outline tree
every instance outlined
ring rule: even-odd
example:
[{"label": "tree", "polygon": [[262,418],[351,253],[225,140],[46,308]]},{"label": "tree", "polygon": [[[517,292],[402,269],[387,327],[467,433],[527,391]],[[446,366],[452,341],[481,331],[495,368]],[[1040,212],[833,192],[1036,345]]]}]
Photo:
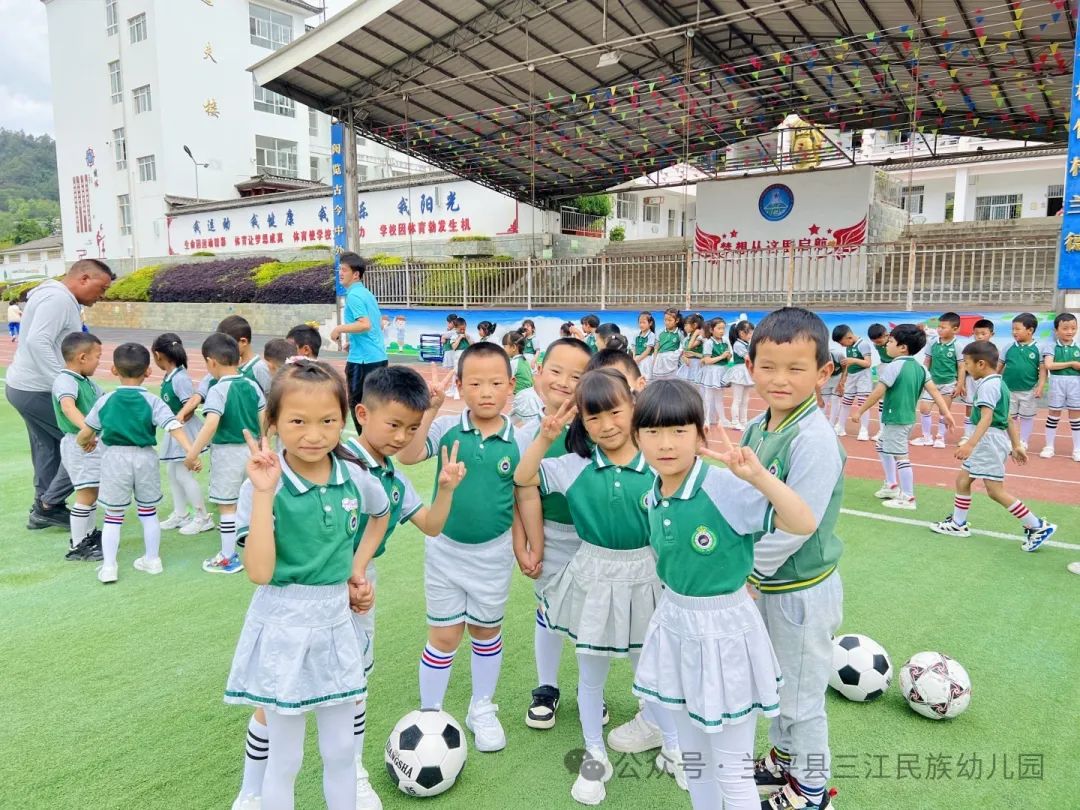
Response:
[{"label": "tree", "polygon": [[596,216],[607,217],[611,215],[613,208],[611,195],[602,194],[604,195],[590,195],[580,196],[571,201],[571,205],[582,213]]},{"label": "tree", "polygon": [[13,242],[17,245],[44,238],[51,235],[51,230],[37,220],[29,219],[23,219],[15,223],[12,238]]}]

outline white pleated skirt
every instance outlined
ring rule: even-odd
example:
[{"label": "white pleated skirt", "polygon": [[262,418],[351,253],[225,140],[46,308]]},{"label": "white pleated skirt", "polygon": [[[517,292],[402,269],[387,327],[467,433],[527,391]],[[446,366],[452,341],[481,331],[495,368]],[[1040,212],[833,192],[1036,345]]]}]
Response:
[{"label": "white pleated skirt", "polygon": [[746,364],[739,364],[731,367],[727,382],[731,385],[742,385],[747,386],[754,385]]}]

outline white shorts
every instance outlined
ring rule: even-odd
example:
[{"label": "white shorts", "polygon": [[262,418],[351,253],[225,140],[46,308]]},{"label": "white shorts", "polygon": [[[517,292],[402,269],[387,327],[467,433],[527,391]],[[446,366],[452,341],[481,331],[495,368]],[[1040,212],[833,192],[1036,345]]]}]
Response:
[{"label": "white shorts", "polygon": [[[366,613],[361,614],[350,611],[351,620],[364,653],[364,664],[365,674],[370,674],[374,665],[375,605]],[[377,583],[377,574],[374,560],[367,565],[365,576],[368,582],[375,587]]]},{"label": "white shorts", "polygon": [[543,590],[566,566],[578,551],[582,542],[574,527],[551,521],[544,521],[544,545],[543,564],[540,576],[535,581],[534,590],[538,600]]},{"label": "white shorts", "polygon": [[446,369],[456,369],[458,355],[460,351],[449,349],[444,351],[443,356],[442,367]]},{"label": "white shorts", "polygon": [[75,434],[65,434],[61,440],[60,447],[61,461],[71,481],[75,491],[86,489],[98,488],[100,483],[102,446],[99,440],[93,451],[88,453],[78,446]]},{"label": "white shorts", "polygon": [[1048,407],[1055,410],[1062,409],[1080,409],[1080,376],[1055,375],[1051,374],[1049,388]]},{"label": "white shorts", "polygon": [[865,397],[869,395],[873,387],[873,383],[872,374],[867,370],[848,377],[845,383],[845,391],[844,395],[847,397]]},{"label": "white shorts", "polygon": [[[956,391],[956,382],[939,385],[938,389],[941,395],[946,399],[952,397]],[[933,402],[933,398],[924,387],[920,397],[920,401],[925,402]]]},{"label": "white shorts", "polygon": [[963,462],[962,467],[971,477],[996,481],[1003,481],[1005,477],[1005,463],[1011,452],[1011,442],[1007,433],[1003,430],[991,428],[983,436],[973,450],[969,458]]},{"label": "white shorts", "polygon": [[1037,412],[1037,402],[1033,390],[1028,391],[1010,391],[1010,417],[1032,418],[1036,416]]},{"label": "white shorts", "polygon": [[841,376],[837,375],[828,378],[822,387],[821,392],[822,397],[824,398],[836,396],[836,390]]},{"label": "white shorts", "polygon": [[219,504],[233,504],[237,502],[241,486],[246,477],[246,468],[251,455],[246,444],[212,444],[210,451],[210,474],[208,496],[211,502]]},{"label": "white shorts", "polygon": [[893,456],[906,456],[910,452],[908,446],[910,436],[915,424],[902,425],[894,424],[882,424],[876,448],[878,452]]},{"label": "white shorts", "polygon": [[133,493],[136,505],[147,507],[157,505],[162,499],[162,493],[158,455],[155,447],[105,446],[101,456],[101,468],[102,472],[98,500],[104,507],[125,508],[130,505]]},{"label": "white shorts", "polygon": [[965,386],[963,391],[957,399],[960,402],[966,406],[971,406],[974,400],[975,386],[975,381],[969,374],[965,379]]},{"label": "white shorts", "polygon": [[425,538],[424,584],[428,625],[433,626],[451,626],[467,622],[478,626],[495,627],[503,623],[505,607],[508,600],[514,560],[511,532],[507,531],[493,540],[477,544],[459,543],[443,535]]}]

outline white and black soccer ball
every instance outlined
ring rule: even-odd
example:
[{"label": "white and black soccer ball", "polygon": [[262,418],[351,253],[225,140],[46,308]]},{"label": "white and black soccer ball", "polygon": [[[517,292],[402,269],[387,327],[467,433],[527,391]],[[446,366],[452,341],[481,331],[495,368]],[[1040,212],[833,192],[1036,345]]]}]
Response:
[{"label": "white and black soccer ball", "polygon": [[965,669],[959,662],[939,652],[928,651],[915,654],[900,669],[900,684],[901,690],[910,707],[920,715],[937,720],[954,718],[967,709],[971,699],[971,681]]},{"label": "white and black soccer ball", "polygon": [[893,674],[891,660],[882,646],[867,636],[856,634],[846,634],[833,638],[832,670],[828,684],[849,700],[860,702],[872,701],[881,696],[890,686]]},{"label": "white and black soccer ball", "polygon": [[411,796],[428,797],[440,794],[451,788],[465,765],[467,748],[464,732],[454,718],[444,711],[431,709],[411,711],[398,722],[389,736],[385,748],[385,761],[388,774],[401,791]]}]

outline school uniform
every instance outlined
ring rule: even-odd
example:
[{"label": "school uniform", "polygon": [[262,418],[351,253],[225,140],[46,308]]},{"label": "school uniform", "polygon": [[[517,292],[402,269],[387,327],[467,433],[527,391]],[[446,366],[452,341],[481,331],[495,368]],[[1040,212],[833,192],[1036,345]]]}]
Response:
[{"label": "school uniform", "polygon": [[256,383],[264,395],[268,393],[271,385],[272,377],[269,367],[263,358],[255,354],[250,360],[239,366],[239,371],[241,375]]},{"label": "school uniform", "polygon": [[700,384],[701,380],[702,368],[701,358],[704,352],[703,341],[698,343],[695,347],[689,348],[691,337],[687,336],[684,340],[682,346],[683,351],[691,355],[689,358],[683,357],[683,364],[679,369],[677,373],[677,378],[683,379],[696,385]]},{"label": "school uniform", "polygon": [[[726,362],[721,362],[707,365],[703,364],[701,368],[700,383],[703,387],[710,389],[720,389],[729,387],[728,381],[729,367]],[[728,352],[730,348],[726,341],[719,341],[712,339],[707,339],[703,345],[703,356],[712,358],[719,357]]]},{"label": "school uniform", "polygon": [[905,456],[909,454],[908,442],[915,424],[918,402],[930,377],[930,371],[912,356],[901,356],[895,358],[893,363],[879,368],[878,381],[886,386],[881,417],[881,429],[877,444],[877,452],[893,456]]},{"label": "school uniform", "polygon": [[457,354],[453,348],[452,339],[457,333],[455,328],[443,333],[442,340],[442,346],[443,354],[442,367],[446,369],[456,369]]},{"label": "school uniform", "polygon": [[511,410],[511,417],[520,420],[521,424],[519,431],[528,426],[537,427],[543,418],[544,404],[535,388],[526,388],[521,393],[514,395]]},{"label": "school uniform", "polygon": [[529,337],[525,339],[525,345],[522,354],[526,360],[530,367],[535,366],[537,354],[535,347],[533,338]]},{"label": "school uniform", "polygon": [[753,383],[749,370],[745,364],[749,353],[749,342],[740,339],[735,341],[732,347],[733,356],[731,361],[732,367],[728,380],[731,385],[751,386]]},{"label": "school uniform", "polygon": [[[261,706],[280,714],[300,714],[325,706],[355,701],[366,694],[365,647],[350,618],[347,580],[351,577],[354,551],[362,535],[360,515],[385,516],[390,506],[385,493],[374,477],[358,484],[341,460],[331,456],[331,473],[326,485],[315,484],[294,473],[281,453],[281,475],[274,498],[275,567],[270,583],[257,587],[250,604],[232,662],[223,700],[229,704]],[[237,506],[238,531],[249,532],[254,487],[246,480],[240,490]]]},{"label": "school uniform", "polygon": [[[1048,407],[1054,410],[1063,409],[1080,410],[1080,370],[1072,368],[1049,371]],[[1043,358],[1055,362],[1080,362],[1080,345],[1074,343],[1068,345],[1055,340],[1043,345],[1041,350]]]},{"label": "school uniform", "polygon": [[[957,385],[959,369],[962,362],[962,352],[964,344],[956,337],[947,343],[935,339],[927,348],[930,355],[930,377],[944,398],[954,397],[957,392]],[[932,401],[932,397],[925,391],[920,398],[924,401]]]},{"label": "school uniform", "polygon": [[[850,364],[845,384],[844,397],[850,399],[867,397],[871,393],[873,386],[873,378],[871,366],[864,368]],[[845,349],[845,356],[850,359],[870,360],[873,353],[873,345],[866,339],[859,339],[856,343]]]},{"label": "school uniform", "polygon": [[[160,388],[160,396],[174,414],[178,413],[186,402],[193,396],[194,390],[190,375],[185,367],[176,367],[165,375]],[[171,434],[166,434],[163,439],[160,451],[160,460],[167,462],[182,462],[186,456],[186,452]],[[183,425],[185,435],[193,443],[204,422],[194,414]]]},{"label": "school uniform", "polygon": [[653,351],[646,357],[638,363],[640,373],[647,380],[651,378],[654,362],[657,343],[657,337],[654,331],[648,329],[648,331],[635,337],[634,344],[634,356],[640,356],[647,348],[652,347]]},{"label": "school uniform", "polygon": [[265,399],[257,384],[247,377],[237,374],[219,378],[209,390],[203,406],[203,414],[217,413],[220,418],[210,446],[210,464],[209,501],[220,504],[232,504],[237,502],[241,486],[246,476],[246,469],[250,455],[243,432],[245,427],[255,439],[260,436],[260,414],[265,408]]},{"label": "school uniform", "polygon": [[595,331],[585,336],[584,341],[586,345],[589,349],[590,353],[595,354],[597,351],[597,347]]},{"label": "school uniform", "polygon": [[833,372],[823,385],[821,391],[822,397],[825,399],[836,396],[836,390],[843,372],[842,359],[847,356],[845,348],[830,340],[829,345],[829,357],[833,364]]},{"label": "school uniform", "polygon": [[977,381],[973,401],[973,407],[977,413],[973,412],[972,419],[976,424],[980,421],[982,408],[989,408],[992,413],[991,426],[982,436],[962,466],[971,477],[1001,482],[1005,479],[1005,464],[1012,451],[1012,443],[1008,434],[1010,403],[1010,392],[1001,375],[991,374]]},{"label": "school uniform", "polygon": [[1033,341],[1026,344],[1013,342],[1001,357],[1004,367],[1002,373],[1003,382],[1009,390],[1010,408],[1010,417],[1032,418],[1036,416],[1038,403],[1033,392],[1039,382],[1041,358],[1039,346]]},{"label": "school uniform", "polygon": [[528,362],[523,355],[516,355],[510,358],[511,374],[514,384],[514,388],[513,392],[515,396],[525,390],[534,387],[533,376]]},{"label": "school uniform", "polygon": [[682,340],[680,333],[676,330],[664,330],[658,334],[654,356],[651,379],[671,379],[676,377],[679,368]]},{"label": "school uniform", "polygon": [[73,399],[78,410],[85,417],[103,394],[102,389],[92,380],[69,369],[63,369],[52,385],[52,400],[57,425],[63,434],[60,444],[61,461],[71,481],[74,490],[96,488],[100,485],[102,445],[99,441],[92,452],[86,453],[75,441],[80,429],[64,415],[60,402],[67,398]]}]

